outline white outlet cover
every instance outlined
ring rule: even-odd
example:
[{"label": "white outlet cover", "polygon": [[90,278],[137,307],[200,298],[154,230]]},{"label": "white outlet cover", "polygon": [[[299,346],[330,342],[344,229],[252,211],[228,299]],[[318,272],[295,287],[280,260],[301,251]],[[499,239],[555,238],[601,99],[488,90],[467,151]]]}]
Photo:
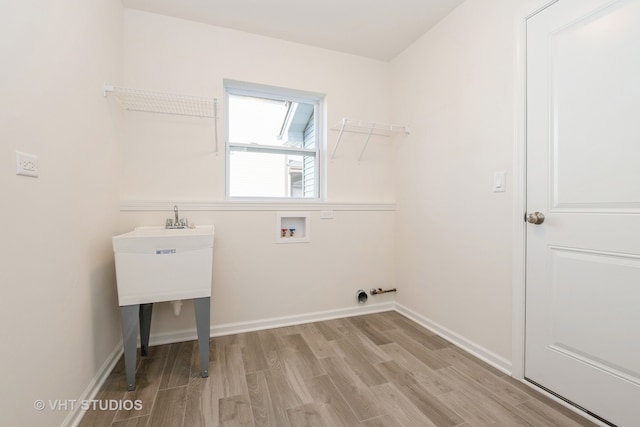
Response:
[{"label": "white outlet cover", "polygon": [[321,210],[320,214],[320,218],[323,219],[333,219],[334,217],[334,215],[333,210]]},{"label": "white outlet cover", "polygon": [[38,177],[38,161],[37,156],[30,154],[18,151],[16,151],[16,174],[24,176]]}]

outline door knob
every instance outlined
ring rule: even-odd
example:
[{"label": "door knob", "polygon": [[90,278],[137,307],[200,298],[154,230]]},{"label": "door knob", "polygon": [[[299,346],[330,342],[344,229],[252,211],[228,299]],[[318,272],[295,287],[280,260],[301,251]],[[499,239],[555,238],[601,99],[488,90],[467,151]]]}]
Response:
[{"label": "door knob", "polygon": [[526,221],[529,223],[537,225],[544,223],[545,217],[541,212],[535,212],[533,213],[529,213],[526,217]]}]

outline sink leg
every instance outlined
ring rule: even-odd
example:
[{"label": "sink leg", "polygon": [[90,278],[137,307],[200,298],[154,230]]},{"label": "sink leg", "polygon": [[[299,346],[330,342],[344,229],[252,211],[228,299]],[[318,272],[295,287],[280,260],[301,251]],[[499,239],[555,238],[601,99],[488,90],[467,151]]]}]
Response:
[{"label": "sink leg", "polygon": [[204,378],[208,377],[209,353],[210,323],[210,297],[206,297],[202,298],[197,298],[193,300],[195,312],[198,341],[200,356],[201,375]]},{"label": "sink leg", "polygon": [[128,391],[135,390],[136,347],[138,326],[139,305],[129,305],[127,306],[121,306],[121,317],[123,340],[125,366]]},{"label": "sink leg", "polygon": [[152,316],[153,303],[149,303],[147,304],[141,304],[139,311],[140,332],[141,340],[141,356],[146,356],[148,352],[148,348],[150,333],[151,318]]}]

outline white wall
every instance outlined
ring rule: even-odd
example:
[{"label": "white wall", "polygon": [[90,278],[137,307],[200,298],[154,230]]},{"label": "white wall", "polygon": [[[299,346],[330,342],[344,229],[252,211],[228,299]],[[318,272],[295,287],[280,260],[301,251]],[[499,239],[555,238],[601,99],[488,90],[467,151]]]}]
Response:
[{"label": "white wall", "polygon": [[[224,200],[224,169],[223,120],[219,120],[220,154],[214,153],[213,122],[208,119],[179,118],[141,113],[125,113],[125,133],[121,195],[124,202],[163,201],[168,206],[165,212],[124,212],[120,226],[123,231],[139,225],[161,225],[172,213],[171,207],[175,201],[192,222],[215,224],[213,297],[211,325],[215,328],[225,325],[357,307],[355,296],[356,289],[393,286],[394,220],[393,208],[382,210],[335,210],[335,219],[321,220],[317,209],[311,212],[311,243],[275,244],[276,211],[307,210],[298,206],[271,207],[258,211],[210,209],[206,211],[187,211],[197,202],[219,202]],[[124,67],[125,86],[215,97],[223,104],[223,78],[326,94],[326,119],[330,127],[344,117],[383,122],[389,121],[389,63],[212,26],[134,10],[125,10],[125,44]],[[357,157],[366,135],[346,134],[334,161],[328,162],[327,203],[393,203],[392,142],[385,138],[373,138],[362,162],[358,166]],[[155,305],[152,326],[152,338],[194,328],[192,305],[186,302],[182,316],[175,319],[168,304]],[[338,133],[330,131],[326,137],[331,151]],[[392,301],[392,294],[370,299],[371,303]]]},{"label": "white wall", "polygon": [[[336,125],[342,117],[382,122],[388,122],[390,113],[389,70],[388,63],[232,30],[140,11],[126,9],[125,14],[125,84],[130,87],[215,97],[223,101],[223,78],[326,94],[328,127]],[[222,200],[224,195],[223,119],[219,120],[220,154],[215,157],[212,121],[207,119],[181,119],[137,113],[127,113],[127,124],[122,195],[123,199],[189,199]],[[335,159],[328,163],[328,200],[334,202],[394,202],[392,163],[388,161],[392,151],[388,138],[373,138],[360,166],[356,160],[365,137],[361,134],[347,134]],[[326,136],[331,150],[338,133],[330,130]]]},{"label": "white wall", "polygon": [[[0,324],[3,351],[0,357],[0,410],[3,425],[59,425],[67,415],[66,411],[34,410],[35,399],[76,399],[80,397],[118,343],[119,332],[113,263],[110,237],[116,228],[118,209],[119,154],[118,113],[113,113],[103,98],[101,89],[104,82],[121,80],[122,61],[122,6],[117,0],[88,1],[53,1],[3,2],[0,15],[0,90],[2,101],[0,105],[0,178],[2,243],[0,247],[0,282],[2,289]],[[14,149],[38,155],[40,170],[39,178],[16,177]]]},{"label": "white wall", "polygon": [[[465,2],[434,28],[392,61],[393,113],[395,120],[408,120],[413,134],[396,147],[397,203],[397,282],[404,292],[398,293],[398,302],[433,322],[450,330],[508,363],[511,358],[511,309],[512,222],[513,200],[512,163],[514,124],[515,23],[525,1],[499,0],[470,0]],[[494,171],[507,171],[507,193],[492,193]]]},{"label": "white wall", "polygon": [[[190,211],[183,214],[196,224],[215,224],[211,324],[214,333],[227,328],[251,328],[263,321],[313,313],[359,308],[368,309],[374,304],[393,301],[393,295],[371,297],[367,306],[356,307],[355,290],[393,286],[394,211],[370,212],[334,211],[334,220],[319,219],[319,211],[310,211],[311,239],[310,243],[276,244],[276,211],[230,211],[200,212]],[[175,318],[168,303],[154,304],[151,341],[163,340],[165,336],[190,330],[194,333],[195,323],[191,301],[185,301],[181,315]],[[142,224],[161,224],[168,215],[162,212],[124,212],[125,229]]]}]

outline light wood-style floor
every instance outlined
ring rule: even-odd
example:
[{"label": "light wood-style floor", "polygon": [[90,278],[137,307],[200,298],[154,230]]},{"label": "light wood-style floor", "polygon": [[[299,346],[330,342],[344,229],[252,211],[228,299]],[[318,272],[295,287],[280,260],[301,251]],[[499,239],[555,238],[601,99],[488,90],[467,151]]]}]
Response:
[{"label": "light wood-style floor", "polygon": [[127,392],[123,360],[118,363],[96,398],[102,401],[142,401],[142,410],[88,410],[80,425],[93,427],[266,426],[284,427],[313,426],[411,427],[434,426],[593,426],[593,424],[461,350],[396,312],[384,312],[375,314],[214,338],[210,340],[210,378],[201,379],[197,341],[152,347],[148,356],[138,359],[135,391]]}]

